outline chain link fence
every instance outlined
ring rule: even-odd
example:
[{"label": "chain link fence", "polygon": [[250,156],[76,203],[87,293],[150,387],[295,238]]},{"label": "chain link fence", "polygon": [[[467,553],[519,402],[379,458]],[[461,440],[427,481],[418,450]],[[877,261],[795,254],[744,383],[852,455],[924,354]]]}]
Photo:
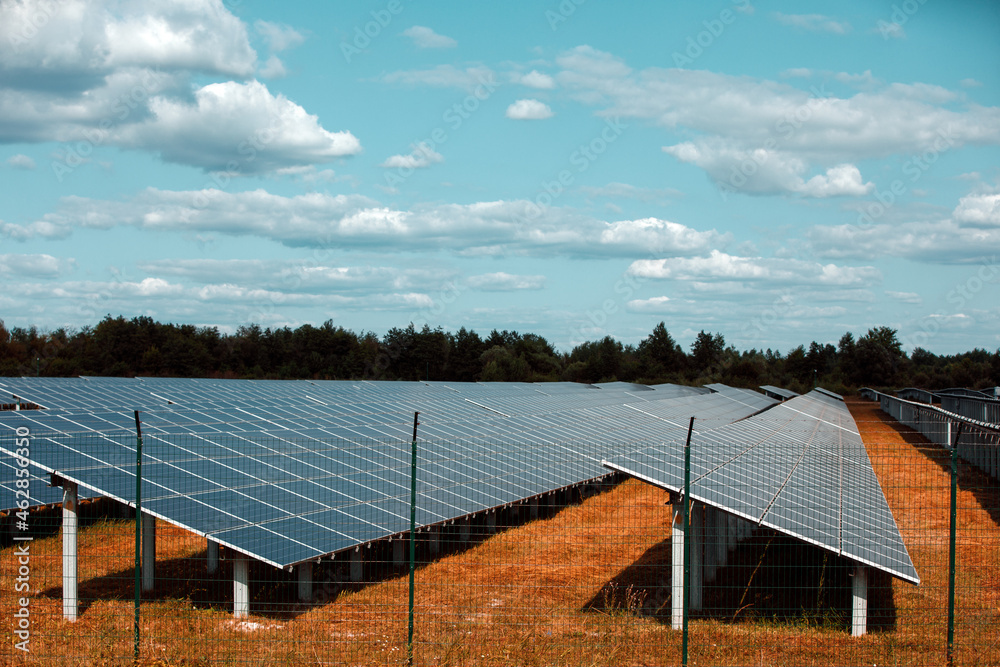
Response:
[{"label": "chain link fence", "polygon": [[[267,560],[247,558],[227,536],[149,517],[136,525],[134,507],[108,498],[84,498],[75,503],[75,557],[67,551],[66,506],[13,508],[3,516],[0,591],[4,638],[0,663],[18,665],[399,665],[696,665],[1000,665],[1000,485],[980,464],[987,451],[953,459],[951,450],[883,412],[876,401],[848,402],[874,470],[921,582],[917,586],[870,567],[867,582],[867,633],[852,637],[852,592],[856,590],[857,563],[803,541],[745,521],[720,542],[727,516],[695,505],[691,512],[706,528],[699,558],[687,559],[701,581],[700,601],[688,601],[686,631],[673,629],[675,575],[672,537],[677,495],[618,473],[436,523],[416,517],[417,532],[404,530],[290,565],[315,529],[355,534],[370,512],[389,511],[409,517],[409,443],[329,443],[355,462],[354,484],[376,484],[384,505],[361,511],[330,499],[334,512],[286,523],[276,514],[244,517]],[[172,503],[171,514],[204,520],[207,513],[239,511],[193,487],[173,496],[146,486],[141,496],[160,499],[142,509],[154,513]],[[529,448],[513,443],[494,444],[488,458],[518,462],[528,476],[536,468],[579,464],[557,448]],[[393,474],[374,475],[372,449],[387,446],[400,466]],[[118,470],[106,470],[105,485],[131,503],[125,459]],[[292,494],[309,495],[308,483],[295,488],[274,477],[265,485],[239,491],[260,500],[275,485]],[[155,474],[158,441],[146,440],[144,475]],[[159,442],[196,449],[196,438],[159,436]],[[482,484],[517,485],[519,477],[480,478]],[[75,620],[67,620],[67,591],[73,586]],[[135,435],[116,443],[135,451]],[[455,465],[464,460],[460,449],[452,448]],[[65,579],[75,560],[75,581]],[[241,456],[234,439],[231,457]]]}]

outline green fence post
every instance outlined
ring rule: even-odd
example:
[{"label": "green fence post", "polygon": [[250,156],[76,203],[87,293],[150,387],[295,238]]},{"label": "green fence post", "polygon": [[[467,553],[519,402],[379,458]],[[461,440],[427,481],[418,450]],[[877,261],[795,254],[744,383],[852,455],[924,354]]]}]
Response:
[{"label": "green fence post", "polygon": [[408,665],[412,665],[413,660],[414,609],[415,567],[415,546],[417,470],[417,432],[419,412],[414,412],[413,435],[411,451],[411,497],[410,520],[409,549],[409,603],[407,648],[408,660]]},{"label": "green fence post", "polygon": [[136,494],[135,505],[136,509],[135,518],[135,564],[134,573],[135,577],[134,586],[134,661],[138,662],[140,654],[140,616],[141,594],[141,527],[142,523],[141,506],[141,488],[142,476],[141,472],[142,452],[142,436],[138,410],[134,411],[137,437],[136,450]]},{"label": "green fence post", "polygon": [[956,562],[957,503],[958,471],[958,446],[964,424],[960,423],[957,430],[951,453],[951,477],[950,510],[949,555],[948,622],[947,655],[947,665],[953,665],[954,649],[955,597]]},{"label": "green fence post", "polygon": [[683,519],[684,531],[684,561],[682,643],[682,667],[688,667],[688,631],[690,596],[691,564],[691,527],[690,518],[691,510],[690,487],[690,478],[691,438],[695,417],[691,416],[686,441],[684,455],[684,515]]}]

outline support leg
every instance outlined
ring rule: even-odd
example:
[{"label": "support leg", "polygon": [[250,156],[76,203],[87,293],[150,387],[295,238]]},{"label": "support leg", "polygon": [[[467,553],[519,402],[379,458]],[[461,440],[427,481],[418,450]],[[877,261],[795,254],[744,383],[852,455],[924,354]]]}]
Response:
[{"label": "support leg", "polygon": [[866,634],[867,627],[868,587],[868,568],[863,565],[856,565],[853,572],[852,591],[852,636],[862,636]]},{"label": "support leg", "polygon": [[247,557],[241,554],[237,554],[234,560],[233,565],[234,599],[234,618],[246,618],[249,614],[249,561]]},{"label": "support leg", "polygon": [[77,560],[78,496],[78,488],[76,484],[66,481],[63,486],[62,524],[63,552],[63,615],[66,620],[71,621],[77,620],[78,610],[78,564]]},{"label": "support leg", "polygon": [[672,580],[671,611],[671,627],[675,630],[681,630],[683,626],[684,582],[684,552],[685,528],[683,524],[684,512],[682,503],[675,503],[671,537],[672,553]]},{"label": "support leg", "polygon": [[298,598],[302,601],[309,601],[312,597],[312,577],[313,563],[302,563],[297,566],[298,574]]}]

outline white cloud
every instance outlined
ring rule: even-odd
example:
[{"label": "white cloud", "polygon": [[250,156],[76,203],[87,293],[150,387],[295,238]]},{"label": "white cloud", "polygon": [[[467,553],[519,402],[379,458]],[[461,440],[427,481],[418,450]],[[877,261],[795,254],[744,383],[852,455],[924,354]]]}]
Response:
[{"label": "white cloud", "polygon": [[659,296],[646,299],[629,300],[626,304],[627,309],[633,312],[648,313],[666,313],[676,309],[676,304],[672,304],[670,298],[666,296]]},{"label": "white cloud", "polygon": [[287,71],[282,61],[276,55],[271,55],[259,71],[260,76],[266,78],[281,78],[287,76]]},{"label": "white cloud", "polygon": [[873,267],[848,267],[789,259],[733,256],[713,249],[707,257],[648,260],[638,260],[632,263],[629,269],[630,274],[646,278],[707,281],[728,280],[819,286],[846,287],[862,286],[881,281],[881,273]]},{"label": "white cloud", "polygon": [[544,275],[514,275],[503,272],[492,273],[470,276],[466,282],[470,287],[484,291],[540,290],[544,287],[546,279]]},{"label": "white cloud", "polygon": [[723,189],[750,194],[769,194],[796,193],[806,197],[858,196],[869,193],[874,187],[873,182],[863,183],[860,172],[856,166],[849,164],[837,165],[805,181],[804,176],[808,168],[807,161],[790,153],[759,148],[751,151],[741,150],[719,139],[696,142],[687,142],[673,146],[663,147],[664,151],[681,161],[691,163],[704,169],[713,181]]},{"label": "white cloud", "polygon": [[19,278],[55,278],[72,270],[75,265],[75,260],[59,258],[46,254],[0,254],[0,275],[4,276],[9,280],[15,280]]},{"label": "white cloud", "polygon": [[833,74],[833,78],[838,82],[858,87],[869,87],[882,82],[874,76],[870,70],[866,70],[859,74],[853,74],[846,72],[838,72]]},{"label": "white cloud", "polygon": [[444,161],[443,156],[435,151],[425,141],[415,146],[413,151],[408,154],[393,155],[386,159],[380,166],[386,168],[400,168],[404,169],[425,168]]},{"label": "white cloud", "polygon": [[[190,83],[196,75],[250,77],[258,67],[256,52],[249,46],[246,25],[218,0],[123,2],[116,0],[65,0],[55,3],[39,0],[0,3],[0,142],[86,142],[88,152],[107,146],[157,152],[167,161],[213,170],[235,169],[241,173],[259,173],[312,165],[361,151],[359,142],[349,131],[329,132],[320,126],[316,117],[281,95],[274,96],[259,82],[224,81],[195,88]],[[254,26],[275,52],[301,43],[302,35],[290,27],[261,21]],[[260,69],[261,76],[284,76],[284,64],[274,55]],[[41,15],[47,19],[30,40],[23,39],[23,29]]]},{"label": "white cloud", "polygon": [[27,170],[33,170],[37,167],[35,161],[29,156],[22,154],[17,154],[12,156],[6,161],[9,166],[16,169]]},{"label": "white cloud", "polygon": [[862,183],[862,178],[859,170],[855,165],[845,164],[830,168],[825,174],[814,176],[801,186],[797,191],[803,195],[811,197],[852,196],[862,196],[871,192],[875,187],[872,182]]},{"label": "white cloud", "polygon": [[312,193],[288,197],[261,190],[230,192],[213,189],[190,191],[168,191],[149,188],[127,200],[99,200],[73,196],[63,198],[57,210],[25,225],[0,223],[0,234],[11,240],[67,237],[76,229],[109,229],[121,226],[164,232],[264,237],[292,247],[330,247],[336,244],[349,244],[354,248],[448,249],[467,256],[518,254],[600,257],[632,257],[653,247],[670,256],[705,252],[711,247],[728,243],[730,236],[713,230],[697,231],[680,224],[652,218],[633,221],[608,222],[581,214],[572,208],[549,207],[541,212],[533,202],[524,200],[425,205],[406,210],[391,209],[365,196]]},{"label": "white cloud", "polygon": [[392,266],[352,265],[333,265],[310,259],[301,260],[211,259],[172,259],[138,262],[137,267],[144,272],[161,277],[165,276],[203,285],[220,283],[241,285],[257,289],[322,294],[334,293],[360,296],[387,290],[430,291],[455,278],[453,273],[436,267],[415,269]]},{"label": "white cloud", "polygon": [[[76,86],[86,87],[117,68],[153,68],[245,76],[252,75],[256,54],[249,44],[245,25],[218,0],[182,2],[151,0],[147,2],[124,2],[117,0],[66,0],[56,3],[43,0],[0,3],[0,61],[12,81],[23,81],[32,89],[51,89],[55,84],[64,89],[69,74],[77,76]],[[37,16],[46,18],[39,29]]]},{"label": "white cloud", "polygon": [[885,294],[891,298],[905,304],[918,305],[923,305],[923,299],[919,294],[911,292],[886,291]]},{"label": "white cloud", "polygon": [[255,31],[264,38],[272,52],[279,52],[299,45],[305,41],[305,36],[290,26],[265,21],[261,20],[257,20],[254,24]]},{"label": "white cloud", "polygon": [[954,219],[960,222],[976,227],[1000,227],[1000,194],[977,194],[962,197],[953,213]]},{"label": "white cloud", "polygon": [[655,218],[647,218],[635,220],[625,220],[607,224],[600,237],[600,243],[634,248],[638,252],[668,253],[674,255],[697,254],[705,251],[711,247],[727,243],[732,239],[729,234],[720,234],[715,231],[701,232],[677,223]]},{"label": "white cloud", "polygon": [[863,225],[851,224],[815,227],[807,233],[810,250],[821,257],[836,259],[878,259],[886,257],[902,257],[937,264],[971,264],[982,263],[985,257],[1000,255],[1000,227],[980,228],[963,226],[951,219],[931,220],[887,224]]},{"label": "white cloud", "polygon": [[551,118],[554,114],[549,106],[535,99],[519,99],[510,105],[507,109],[505,114],[507,118],[519,120],[538,120]]},{"label": "white cloud", "polygon": [[445,48],[452,48],[457,46],[457,42],[452,38],[436,33],[433,29],[422,26],[413,26],[405,30],[401,33],[410,38],[417,47],[422,49]]},{"label": "white cloud", "polygon": [[401,70],[383,75],[380,79],[384,83],[414,86],[425,86],[445,88],[457,88],[472,92],[478,87],[483,86],[491,91],[497,87],[494,71],[484,66],[472,66],[464,69],[460,69],[452,65],[439,65],[434,68],[423,70]]},{"label": "white cloud", "polygon": [[238,173],[262,173],[285,167],[328,162],[338,157],[356,154],[361,150],[360,142],[349,131],[329,132],[320,126],[316,117],[281,95],[273,96],[262,83],[254,81],[244,84],[230,81],[206,86],[196,91],[194,103],[160,97],[152,98],[149,105],[153,117],[144,123],[122,129],[122,143],[137,148],[158,151],[168,161],[200,167],[209,170],[230,171],[233,166]]},{"label": "white cloud", "polygon": [[944,87],[923,84],[881,84],[863,74],[841,76],[873,88],[848,97],[818,96],[785,83],[699,70],[649,68],[635,72],[618,57],[582,45],[558,56],[558,83],[578,101],[596,107],[598,115],[648,120],[675,134],[693,135],[690,139],[665,149],[677,158],[703,167],[717,183],[729,183],[732,168],[748,158],[765,157],[765,162],[745,187],[749,192],[787,192],[801,187],[808,176],[844,164],[858,164],[860,160],[954,149],[967,145],[1000,145],[1000,108],[971,104]]},{"label": "white cloud", "polygon": [[533,88],[547,90],[555,87],[555,80],[549,75],[541,73],[536,70],[532,70],[518,79],[518,83],[525,86]]},{"label": "white cloud", "polygon": [[963,78],[959,83],[962,87],[967,88],[972,88],[981,87],[983,84],[979,81],[973,78]]},{"label": "white cloud", "polygon": [[809,31],[827,32],[840,35],[846,34],[851,31],[851,26],[848,22],[835,20],[827,16],[819,14],[786,14],[774,11],[773,16],[781,24]]}]

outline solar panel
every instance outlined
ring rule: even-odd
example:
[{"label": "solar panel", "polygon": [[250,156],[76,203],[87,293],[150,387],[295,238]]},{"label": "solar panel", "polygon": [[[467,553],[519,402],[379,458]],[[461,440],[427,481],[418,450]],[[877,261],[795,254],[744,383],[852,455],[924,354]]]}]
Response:
[{"label": "solar panel", "polygon": [[786,400],[801,395],[796,392],[771,385],[763,385],[759,388],[767,395],[773,395]]},{"label": "solar panel", "polygon": [[[115,396],[115,385],[140,382],[159,405],[144,410],[144,511],[280,568],[409,530],[409,440],[413,411],[421,411],[420,465],[418,469],[418,526],[434,525],[607,475],[602,459],[646,444],[675,438],[684,431],[684,417],[696,413],[706,429],[746,417],[759,409],[743,396],[612,386],[596,390],[583,385],[480,384],[372,383],[279,383],[270,396],[267,383],[243,381],[108,380],[103,396]],[[128,409],[80,409],[78,402],[73,408],[0,413],[1,450],[8,450],[11,430],[27,425],[33,434],[32,459],[41,469],[127,503],[134,503],[134,415]],[[46,386],[47,397],[57,396],[51,385]]]},{"label": "solar panel", "polygon": [[[868,564],[914,584],[920,582],[876,477],[852,417],[844,404],[821,392],[812,392],[781,404],[761,414],[691,437],[691,494],[694,499],[862,563]],[[604,462],[609,469],[630,474],[662,488],[681,491],[684,475],[682,441],[678,440],[623,454]]]}]

